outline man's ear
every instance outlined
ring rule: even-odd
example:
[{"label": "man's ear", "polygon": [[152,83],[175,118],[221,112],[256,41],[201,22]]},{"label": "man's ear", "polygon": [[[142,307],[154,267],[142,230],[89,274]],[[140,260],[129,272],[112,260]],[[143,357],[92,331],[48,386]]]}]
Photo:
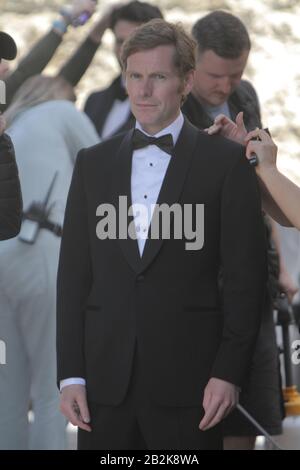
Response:
[{"label": "man's ear", "polygon": [[186,75],[184,79],[184,85],[183,94],[186,96],[190,93],[193,87],[194,83],[194,76],[195,72],[194,70],[190,70]]}]

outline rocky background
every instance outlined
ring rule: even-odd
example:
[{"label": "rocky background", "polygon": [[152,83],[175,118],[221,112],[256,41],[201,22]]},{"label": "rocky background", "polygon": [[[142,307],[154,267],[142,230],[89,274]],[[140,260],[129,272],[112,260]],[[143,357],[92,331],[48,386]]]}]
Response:
[{"label": "rocky background", "polygon": [[[300,0],[151,0],[162,9],[168,21],[181,21],[189,31],[194,21],[208,12],[218,8],[227,10],[237,15],[242,19],[249,30],[253,46],[245,76],[252,81],[260,97],[264,126],[269,127],[279,147],[279,165],[282,170],[300,184],[300,28]],[[11,33],[17,42],[19,51],[17,60],[24,55],[37,39],[48,30],[60,6],[66,3],[62,0],[0,0],[0,29]],[[97,53],[92,64],[77,88],[78,106],[81,108],[87,96],[92,90],[106,86],[118,71],[118,66],[112,54],[112,35],[108,30],[103,39],[102,45]],[[84,27],[68,31],[62,44],[45,72],[53,75],[69,56],[90,29],[92,23],[112,2],[98,0],[98,13]]]}]

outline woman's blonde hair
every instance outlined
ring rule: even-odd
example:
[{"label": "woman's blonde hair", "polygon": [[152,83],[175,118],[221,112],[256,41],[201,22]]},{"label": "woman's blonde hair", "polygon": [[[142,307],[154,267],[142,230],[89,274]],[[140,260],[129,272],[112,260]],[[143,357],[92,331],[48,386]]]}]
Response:
[{"label": "woman's blonde hair", "polygon": [[5,120],[6,118],[7,127],[9,127],[18,114],[32,107],[45,102],[53,100],[66,100],[75,101],[76,97],[74,93],[73,88],[63,77],[53,77],[42,75],[37,75],[27,79],[15,94],[11,104],[4,114]]}]

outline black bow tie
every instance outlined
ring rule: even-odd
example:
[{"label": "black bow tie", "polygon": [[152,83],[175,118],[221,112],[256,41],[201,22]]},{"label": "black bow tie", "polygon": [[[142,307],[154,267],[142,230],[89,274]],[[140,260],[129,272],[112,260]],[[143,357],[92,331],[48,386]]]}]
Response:
[{"label": "black bow tie", "polygon": [[159,147],[163,151],[171,155],[172,155],[174,146],[173,142],[173,138],[171,134],[166,134],[158,138],[154,137],[148,136],[142,132],[138,129],[135,129],[134,132],[132,142],[134,150],[140,149],[145,147],[149,145],[155,145]]}]

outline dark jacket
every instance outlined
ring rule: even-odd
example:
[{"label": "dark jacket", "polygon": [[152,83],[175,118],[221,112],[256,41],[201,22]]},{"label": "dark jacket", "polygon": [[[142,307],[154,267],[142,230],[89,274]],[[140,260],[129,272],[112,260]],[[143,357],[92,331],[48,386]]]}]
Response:
[{"label": "dark jacket", "polygon": [[[254,171],[248,164],[241,146],[218,136],[211,137],[198,130],[186,120],[181,132],[162,185],[157,205],[178,203],[183,209],[184,204],[204,204],[204,246],[198,250],[186,250],[186,238],[174,238],[172,217],[170,223],[170,239],[147,239],[142,258],[139,254],[137,241],[131,238],[99,239],[95,231],[100,219],[96,212],[99,204],[110,203],[116,210],[116,220],[119,220],[119,196],[126,196],[130,206],[131,195],[132,130],[79,153],[74,171],[66,208],[58,274],[57,333],[58,359],[58,380],[73,377],[86,378],[88,398],[93,402],[108,405],[118,405],[123,399],[129,382],[135,344],[137,340],[147,389],[155,402],[165,406],[199,406],[209,377],[213,376],[239,385],[245,378],[259,327],[266,277],[265,242],[258,189]],[[224,296],[221,306],[217,284],[221,259],[224,267]]]},{"label": "dark jacket", "polygon": [[22,215],[22,199],[17,167],[15,159],[14,150],[10,137],[4,133],[0,138],[0,240],[8,239],[16,236],[20,230]]}]

